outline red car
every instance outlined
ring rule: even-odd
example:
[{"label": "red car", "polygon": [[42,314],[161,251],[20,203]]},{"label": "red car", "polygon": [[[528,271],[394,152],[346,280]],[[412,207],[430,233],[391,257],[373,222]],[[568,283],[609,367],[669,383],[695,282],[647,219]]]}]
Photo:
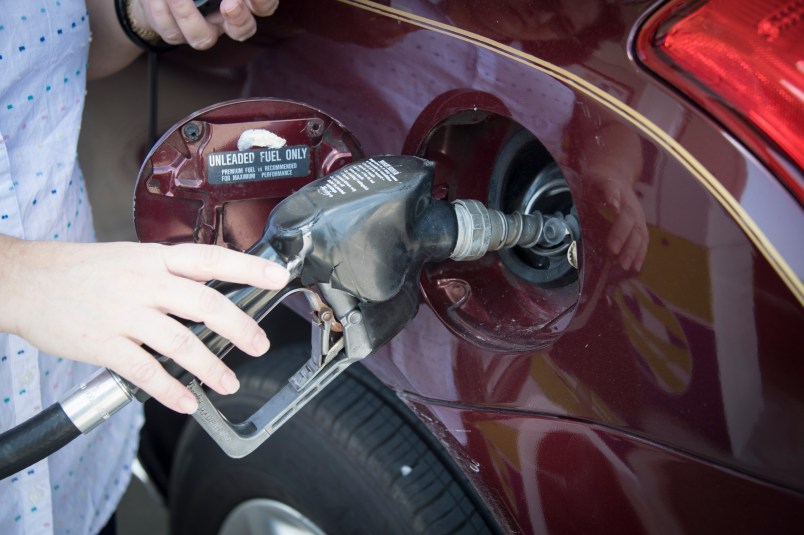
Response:
[{"label": "red car", "polygon": [[[276,15],[263,21],[251,43],[205,62],[246,70],[242,96],[301,101],[333,125],[330,160],[313,162],[322,172],[364,155],[418,155],[436,162],[433,195],[440,199],[476,199],[497,210],[573,215],[581,224],[575,260],[567,255],[571,243],[490,253],[473,262],[444,261],[425,265],[419,280],[421,305],[415,318],[389,343],[339,378],[254,453],[237,461],[224,456],[200,428],[150,406],[141,455],[168,496],[174,533],[343,533],[799,533],[804,523],[804,233],[804,3],[797,1],[469,0],[283,1]],[[268,356],[239,367],[242,390],[219,404],[231,417],[250,415],[308,358],[308,323],[287,312],[265,322],[274,343]],[[197,209],[140,182],[138,211],[148,193],[165,201],[138,223],[142,240],[212,240],[196,222]],[[297,178],[221,208],[226,244],[244,249],[259,236],[269,208],[305,182]],[[270,104],[278,121],[296,105]]]}]

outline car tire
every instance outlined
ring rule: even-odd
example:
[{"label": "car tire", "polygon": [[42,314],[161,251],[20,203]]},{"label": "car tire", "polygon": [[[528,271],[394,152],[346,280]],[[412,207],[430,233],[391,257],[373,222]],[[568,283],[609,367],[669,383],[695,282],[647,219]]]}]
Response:
[{"label": "car tire", "polygon": [[[172,534],[198,534],[277,533],[280,526],[295,528],[299,533],[354,534],[454,534],[497,533],[497,528],[466,481],[405,405],[361,365],[352,366],[253,453],[239,461],[226,456],[195,422],[187,426],[179,440],[169,491]],[[271,350],[271,354],[238,369],[241,387],[237,395],[215,398],[215,405],[229,418],[238,422],[257,410],[303,364],[309,349],[296,345]]]}]

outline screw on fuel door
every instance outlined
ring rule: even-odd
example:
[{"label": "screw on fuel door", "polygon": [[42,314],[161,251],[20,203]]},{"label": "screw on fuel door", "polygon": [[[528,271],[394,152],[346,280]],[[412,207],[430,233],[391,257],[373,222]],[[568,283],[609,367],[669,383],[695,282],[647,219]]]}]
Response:
[{"label": "screw on fuel door", "polygon": [[204,109],[179,122],[161,138],[148,155],[138,177],[134,201],[135,227],[140,241],[174,243],[187,242],[214,243],[240,250],[248,249],[261,236],[267,215],[284,198],[308,183],[362,157],[360,144],[343,125],[320,111],[302,104],[278,99],[258,98],[227,102]]}]

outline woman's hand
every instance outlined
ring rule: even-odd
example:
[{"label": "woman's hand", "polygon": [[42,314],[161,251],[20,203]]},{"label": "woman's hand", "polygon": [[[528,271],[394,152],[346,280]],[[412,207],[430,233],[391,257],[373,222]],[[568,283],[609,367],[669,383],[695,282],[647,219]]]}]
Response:
[{"label": "woman's hand", "polygon": [[208,49],[216,43],[220,35],[224,33],[236,41],[243,41],[255,34],[257,28],[255,17],[269,16],[277,9],[280,0],[222,0],[219,11],[204,17],[196,8],[193,0],[132,0],[133,17],[142,26],[151,29],[161,36],[164,41],[171,44],[181,44],[186,43],[197,49]]},{"label": "woman's hand", "polygon": [[[235,40],[244,41],[256,32],[256,16],[269,16],[278,8],[279,0],[222,0],[219,10],[204,17],[195,6],[194,0],[131,0],[131,22],[142,30],[156,32],[165,41],[172,44],[187,43],[196,49],[208,49],[216,43],[220,35],[225,33]],[[115,3],[110,0],[86,0],[92,33],[89,65],[87,74],[90,79],[99,79],[119,71],[141,54],[142,50],[131,41],[120,26],[115,9]]]},{"label": "woman's hand", "polygon": [[169,315],[203,323],[248,354],[255,356],[265,353],[269,346],[268,338],[257,323],[221,294],[206,286],[203,282],[214,279],[245,284],[265,289],[279,289],[287,283],[288,274],[285,269],[271,262],[216,246],[187,244],[172,246],[130,243],[85,244],[24,241],[2,236],[0,242],[0,293],[5,298],[0,313],[0,330],[20,335],[43,351],[70,359],[108,367],[173,410],[190,414],[198,407],[195,397],[178,381],[169,375],[155,359],[140,346],[144,344],[170,358],[222,395],[233,393],[240,387],[234,373],[209,351],[191,331]]},{"label": "woman's hand", "polygon": [[598,188],[606,204],[604,212],[609,213],[613,215],[606,245],[609,252],[617,261],[624,271],[640,272],[647,253],[649,242],[649,236],[645,213],[630,181],[613,178],[611,174],[603,175],[590,174],[586,178]]}]

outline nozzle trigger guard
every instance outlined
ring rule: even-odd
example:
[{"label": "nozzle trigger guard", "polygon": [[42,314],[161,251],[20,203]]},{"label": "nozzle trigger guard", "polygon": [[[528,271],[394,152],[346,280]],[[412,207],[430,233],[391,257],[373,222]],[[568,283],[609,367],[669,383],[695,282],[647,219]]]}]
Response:
[{"label": "nozzle trigger guard", "polygon": [[[311,358],[289,379],[287,384],[258,410],[243,422],[231,422],[217,410],[196,379],[187,386],[198,400],[198,409],[192,416],[228,456],[235,458],[242,458],[255,450],[292,416],[343,372],[348,366],[368,356],[371,351],[360,311],[356,308],[336,320],[332,310],[317,293],[307,287],[297,286],[277,297],[276,304],[294,294],[300,293],[305,296],[313,314],[313,340]],[[331,343],[332,334],[342,330],[342,334],[335,342]]]}]

